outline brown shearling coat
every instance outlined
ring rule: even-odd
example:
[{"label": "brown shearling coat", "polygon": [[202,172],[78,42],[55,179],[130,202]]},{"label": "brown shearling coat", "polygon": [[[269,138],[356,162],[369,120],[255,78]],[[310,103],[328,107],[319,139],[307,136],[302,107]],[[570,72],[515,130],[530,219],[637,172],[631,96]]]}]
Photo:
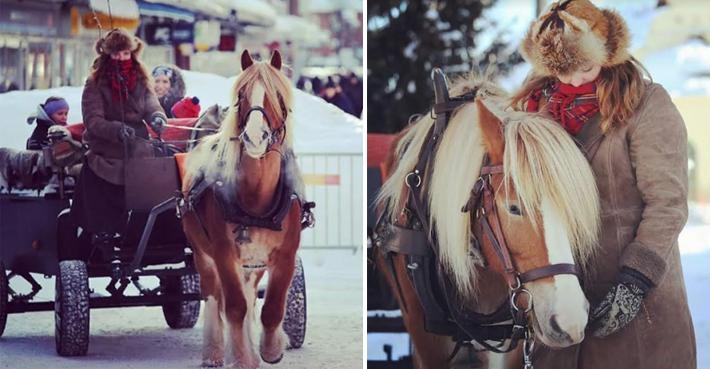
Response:
[{"label": "brown shearling coat", "polygon": [[601,221],[600,252],[593,263],[596,274],[585,277],[585,292],[591,305],[595,306],[615,283],[622,266],[628,266],[641,272],[656,285],[645,298],[639,314],[627,327],[605,338],[595,338],[589,331],[581,344],[560,350],[551,350],[538,343],[533,354],[534,367],[549,369],[631,369],[692,369],[696,368],[696,352],[694,331],[688,305],[678,246],[678,236],[686,221],[688,180],[687,167],[687,135],[683,120],[664,88],[657,84],[648,83],[641,103],[636,113],[625,125],[613,129],[606,135],[602,135],[597,119],[588,122],[577,137],[590,161],[596,178],[601,200]]},{"label": "brown shearling coat", "polygon": [[129,152],[131,157],[153,157],[153,149],[151,144],[147,141],[148,135],[147,129],[143,121],[150,122],[151,115],[157,112],[164,113],[157,98],[152,90],[142,83],[138,82],[126,101],[121,102],[113,100],[110,83],[106,78],[100,78],[97,82],[89,78],[85,84],[82,96],[82,113],[86,130],[82,140],[89,145],[87,160],[90,167],[99,177],[111,183],[119,185],[124,185],[124,144],[119,138],[119,132],[124,123],[136,130],[136,138],[129,142]]}]

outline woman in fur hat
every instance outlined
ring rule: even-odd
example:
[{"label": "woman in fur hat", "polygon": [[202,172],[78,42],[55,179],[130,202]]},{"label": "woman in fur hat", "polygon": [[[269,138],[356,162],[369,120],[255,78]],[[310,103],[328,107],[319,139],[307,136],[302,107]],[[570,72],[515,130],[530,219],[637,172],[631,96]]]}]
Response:
[{"label": "woman in fur hat", "polygon": [[665,89],[646,78],[647,72],[629,53],[629,32],[624,20],[615,12],[598,8],[587,0],[564,0],[552,4],[530,27],[521,45],[521,54],[534,68],[524,85],[513,97],[513,107],[548,115],[559,122],[580,144],[594,171],[601,200],[602,216],[599,251],[582,281],[591,307],[586,339],[580,344],[558,351],[537,344],[533,356],[534,365],[543,368],[669,368],[690,369],[696,367],[695,338],[685,290],[677,238],[687,219],[687,140],[684,122]]},{"label": "woman in fur hat", "polygon": [[185,83],[180,70],[177,66],[169,65],[158,65],[153,69],[152,74],[155,93],[164,111],[169,118],[176,118],[172,113],[171,109],[176,103],[185,97],[186,91]]},{"label": "woman in fur hat", "polygon": [[132,157],[153,157],[153,149],[148,139],[148,132],[145,122],[149,122],[154,130],[161,131],[166,122],[166,117],[153,90],[149,76],[139,58],[143,43],[123,29],[114,29],[96,42],[95,47],[98,54],[84,88],[82,96],[82,114],[86,129],[83,138],[89,150],[75,192],[72,207],[72,215],[79,226],[94,235],[94,243],[115,239],[120,236],[126,223],[124,192],[124,160],[128,154]]}]

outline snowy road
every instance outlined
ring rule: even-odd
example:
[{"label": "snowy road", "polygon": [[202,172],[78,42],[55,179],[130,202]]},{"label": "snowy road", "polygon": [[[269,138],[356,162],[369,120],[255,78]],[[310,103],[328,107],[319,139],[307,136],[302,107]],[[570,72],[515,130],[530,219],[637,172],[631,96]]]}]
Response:
[{"label": "snowy road", "polygon": [[[64,358],[56,356],[54,337],[54,318],[52,312],[9,314],[6,330],[0,341],[0,369],[47,369],[78,368],[127,369],[200,368],[200,361],[202,316],[194,329],[172,330],[166,327],[160,307],[140,308],[101,309],[91,310],[91,336],[88,356],[76,358]],[[304,250],[299,253],[303,259],[307,290],[307,327],[305,343],[301,349],[286,352],[282,361],[276,365],[262,364],[263,368],[309,368],[339,369],[362,368],[362,316],[363,310],[362,287],[362,267],[363,257],[361,252]],[[43,296],[53,296],[54,284],[53,279],[39,281],[46,287]]]}]

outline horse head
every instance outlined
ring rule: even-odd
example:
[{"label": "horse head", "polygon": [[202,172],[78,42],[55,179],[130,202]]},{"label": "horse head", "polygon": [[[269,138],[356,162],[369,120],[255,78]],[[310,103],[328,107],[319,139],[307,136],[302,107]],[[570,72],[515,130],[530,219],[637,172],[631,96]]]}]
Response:
[{"label": "horse head", "polygon": [[288,85],[288,81],[281,71],[282,64],[280,52],[275,51],[269,62],[255,62],[246,49],[241,57],[242,76],[237,80],[235,88],[236,92],[237,136],[242,143],[244,152],[252,158],[261,158],[272,149],[278,150],[286,138],[286,122],[288,114],[287,104],[290,99],[290,89]]},{"label": "horse head", "polygon": [[[476,103],[481,136],[489,162],[488,167],[502,168],[478,179],[488,182],[494,202],[487,211],[495,214],[473,214],[473,235],[480,241],[481,251],[491,268],[505,276],[513,293],[511,299],[514,309],[531,309],[535,331],[542,342],[551,347],[565,347],[582,341],[588,318],[588,304],[575,271],[581,268],[590,255],[596,242],[598,218],[598,198],[593,176],[586,159],[559,125],[545,119],[522,113],[507,113],[488,107],[479,98]],[[498,237],[487,234],[486,218],[501,230]],[[500,256],[501,252],[509,254],[509,264]],[[485,204],[479,208],[485,213]]]},{"label": "horse head", "polygon": [[[577,146],[560,125],[541,116],[503,109],[505,94],[489,82],[468,78],[451,88],[453,95],[475,94],[475,103],[464,103],[452,112],[446,129],[438,140],[434,160],[429,163],[422,193],[428,206],[428,225],[438,248],[439,262],[465,309],[487,314],[505,299],[531,319],[536,336],[549,347],[564,347],[578,343],[584,338],[589,307],[576,272],[584,270],[596,247],[599,222],[599,203],[595,180],[588,162]],[[399,224],[403,214],[409,214],[407,179],[417,163],[435,118],[427,114],[405,132],[394,149],[397,160],[389,178],[383,185],[377,200],[383,204],[391,222]]]}]

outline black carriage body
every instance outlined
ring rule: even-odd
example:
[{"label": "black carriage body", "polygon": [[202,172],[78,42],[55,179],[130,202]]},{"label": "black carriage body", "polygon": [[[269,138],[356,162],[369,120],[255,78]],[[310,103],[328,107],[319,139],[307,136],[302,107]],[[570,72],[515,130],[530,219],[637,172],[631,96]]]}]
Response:
[{"label": "black carriage body", "polygon": [[35,196],[9,195],[1,195],[0,200],[0,260],[4,261],[6,268],[16,273],[39,273],[47,275],[57,275],[58,266],[56,229],[57,217],[60,212],[69,206],[68,200],[52,199]]},{"label": "black carriage body", "polygon": [[[184,301],[194,301],[199,299],[199,286],[190,251],[179,220],[176,216],[174,196],[180,185],[177,168],[174,157],[131,159],[131,169],[127,172],[126,189],[126,202],[130,212],[119,251],[113,255],[106,255],[105,251],[92,246],[89,237],[74,237],[69,234],[77,232],[70,219],[70,199],[58,199],[59,195],[47,196],[13,194],[0,196],[0,261],[11,276],[33,278],[29,273],[36,273],[48,276],[57,276],[59,272],[59,260],[68,258],[60,256],[62,248],[80,248],[89,256],[86,265],[88,277],[112,277],[120,289],[120,280],[132,282],[132,278],[150,275],[158,276],[162,282],[160,291],[147,291],[141,296],[122,296],[122,292],[109,296],[92,296],[89,302],[92,308],[131,306],[157,306]],[[52,302],[33,302],[31,297],[10,298],[6,313],[19,313],[33,311],[50,311],[55,308]]]}]

